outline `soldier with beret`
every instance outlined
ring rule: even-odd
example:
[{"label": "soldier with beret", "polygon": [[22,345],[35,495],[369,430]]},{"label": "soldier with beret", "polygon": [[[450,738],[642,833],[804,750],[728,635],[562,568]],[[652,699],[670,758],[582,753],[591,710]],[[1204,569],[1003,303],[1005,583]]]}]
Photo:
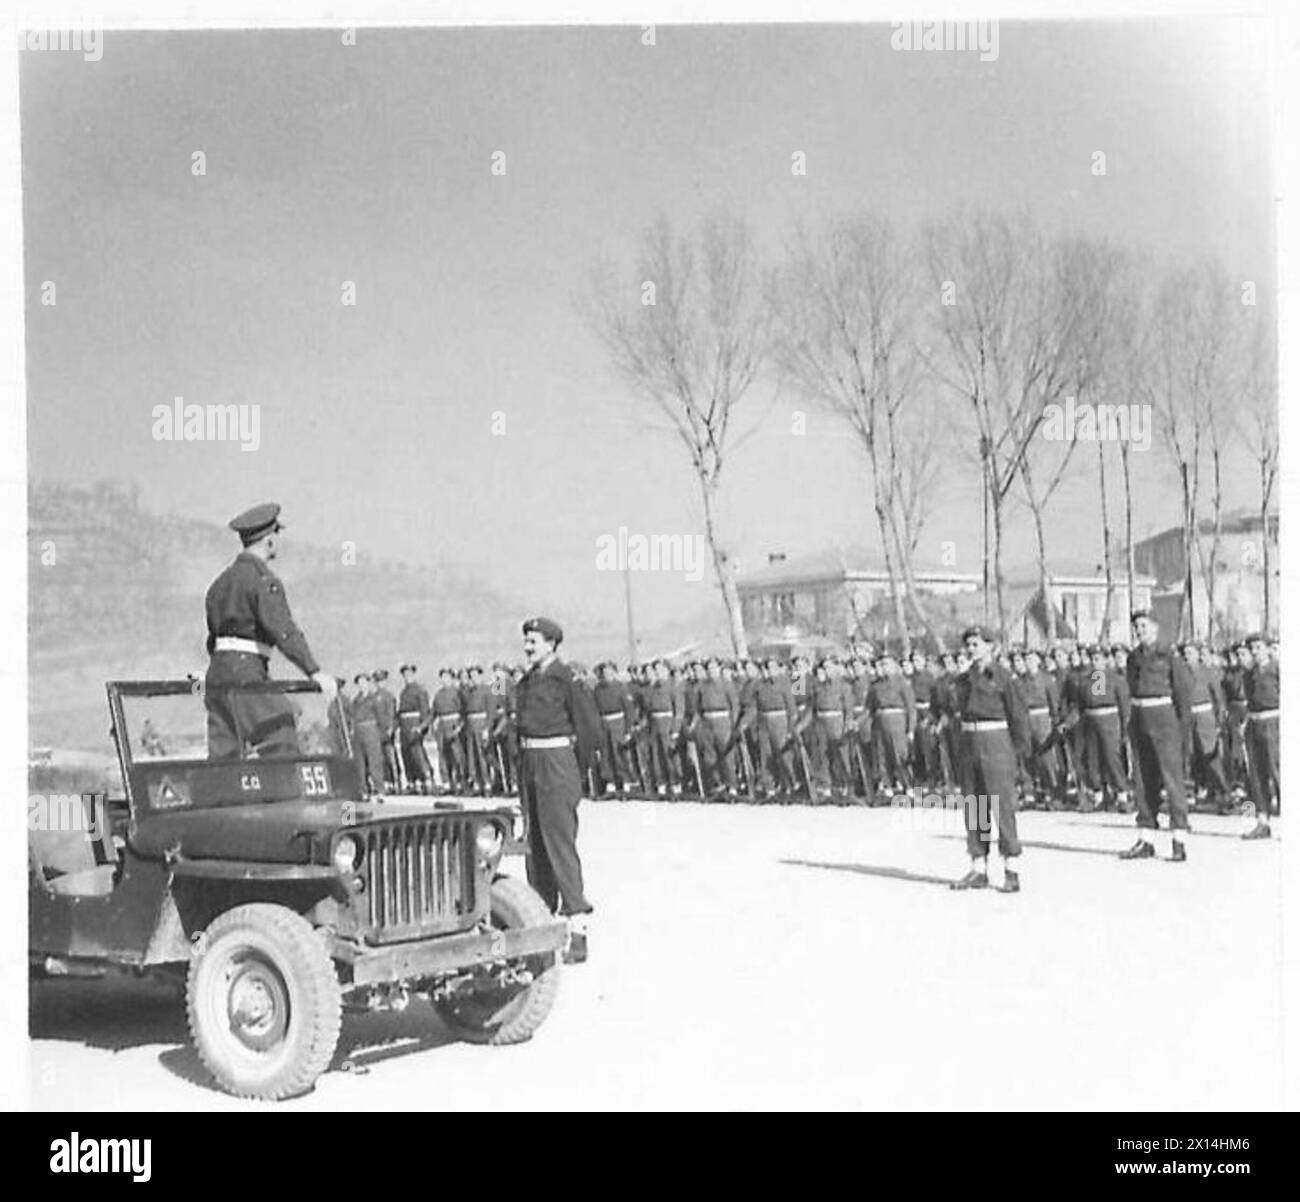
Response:
[{"label": "soldier with beret", "polygon": [[447,792],[458,793],[465,789],[465,774],[460,737],[462,724],[461,711],[461,696],[456,681],[456,673],[449,667],[442,667],[438,674],[439,686],[431,700],[432,730],[444,777],[444,787]]},{"label": "soldier with beret", "polygon": [[961,763],[970,871],[951,886],[958,891],[988,888],[987,858],[992,841],[993,813],[997,815],[997,844],[1005,865],[1001,892],[1020,892],[1019,874],[1011,865],[1021,853],[1016,822],[1018,756],[1030,750],[1028,719],[1021,694],[1011,673],[993,659],[991,634],[982,627],[969,627],[963,634],[963,644],[972,662],[956,683],[956,709],[961,721]]},{"label": "soldier with beret", "polygon": [[1253,663],[1243,680],[1247,707],[1246,735],[1248,751],[1250,789],[1257,820],[1255,825],[1243,838],[1254,840],[1271,837],[1270,816],[1280,810],[1280,701],[1278,664],[1262,634],[1252,634],[1247,641]]},{"label": "soldier with beret", "polygon": [[386,791],[394,792],[401,775],[396,748],[398,704],[397,700],[386,684],[389,674],[387,668],[374,669],[371,675],[374,686],[375,706],[380,719],[380,732],[384,769],[384,786]]},{"label": "soldier with beret", "polygon": [[1120,856],[1127,861],[1154,857],[1162,790],[1167,796],[1172,842],[1171,860],[1178,863],[1187,859],[1184,838],[1189,829],[1188,812],[1183,773],[1183,749],[1190,718],[1191,679],[1185,662],[1159,641],[1159,624],[1150,610],[1137,610],[1131,617],[1137,643],[1128,657],[1126,670],[1133,711],[1132,734],[1141,786],[1138,792],[1138,841]]},{"label": "soldier with beret", "polygon": [[363,671],[353,678],[358,691],[352,708],[356,758],[363,792],[371,796],[384,792],[384,774],[381,729],[381,705],[374,690],[371,676]]},{"label": "soldier with beret", "polygon": [[408,788],[421,794],[432,790],[432,772],[424,746],[424,737],[428,730],[432,715],[430,700],[427,690],[417,679],[418,666],[408,663],[400,667],[403,685],[398,702],[397,718],[400,732],[401,751]]},{"label": "soldier with beret", "polygon": [[275,647],[318,685],[330,704],[337,695],[336,677],[321,671],[291,613],[283,585],[269,565],[277,555],[280,506],[271,502],[253,507],[231,519],[229,526],[240,538],[243,549],[209,587],[205,600],[209,664],[204,682],[209,757],[215,759],[242,758],[250,749],[261,755],[298,753],[293,705],[285,695],[239,691],[242,686],[269,681],[269,658]]},{"label": "soldier with beret", "polygon": [[523,622],[524,654],[528,667],[515,692],[520,749],[519,786],[529,849],[527,868],[529,882],[551,909],[571,919],[572,938],[567,960],[579,963],[587,958],[587,916],[593,910],[584,893],[582,867],[576,844],[582,787],[577,749],[587,758],[597,744],[598,733],[580,697],[570,670],[557,656],[564,632],[553,620],[538,617]]}]

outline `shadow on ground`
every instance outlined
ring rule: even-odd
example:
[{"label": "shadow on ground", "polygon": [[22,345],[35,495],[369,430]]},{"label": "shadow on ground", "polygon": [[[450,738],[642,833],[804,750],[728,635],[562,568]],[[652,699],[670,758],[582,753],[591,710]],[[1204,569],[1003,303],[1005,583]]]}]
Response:
[{"label": "shadow on ground", "polygon": [[884,866],[853,863],[840,863],[785,859],[780,861],[781,865],[847,872],[889,879],[948,887],[954,878],[942,877],[920,873],[892,866]]}]

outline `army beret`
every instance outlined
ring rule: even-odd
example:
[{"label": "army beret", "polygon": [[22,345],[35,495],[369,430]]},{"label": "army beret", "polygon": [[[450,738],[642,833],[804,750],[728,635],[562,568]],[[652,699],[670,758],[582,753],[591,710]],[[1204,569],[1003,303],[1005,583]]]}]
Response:
[{"label": "army beret", "polygon": [[416,665],[412,663],[404,663],[399,668],[399,672],[403,674],[409,672],[413,673],[419,671]]},{"label": "army beret", "polygon": [[387,670],[382,668],[380,669],[376,669],[372,674],[374,680],[381,681],[386,680],[389,674]]},{"label": "army beret", "polygon": [[1152,611],[1148,608],[1141,608],[1133,610],[1130,617],[1131,624],[1142,618],[1145,618],[1154,622],[1157,621]]},{"label": "army beret", "polygon": [[961,637],[963,643],[970,638],[978,638],[985,642],[991,643],[994,641],[991,632],[985,627],[978,625],[973,625],[964,630]]},{"label": "army beret", "polygon": [[364,680],[369,680],[370,678],[369,673],[361,672],[354,675],[354,683],[359,683]]},{"label": "army beret", "polygon": [[1244,645],[1249,645],[1257,642],[1264,643],[1268,641],[1267,637],[1261,632],[1253,632],[1245,637],[1242,641]]},{"label": "army beret", "polygon": [[563,640],[563,632],[561,627],[553,621],[544,617],[533,617],[523,623],[522,630],[524,636],[534,632],[540,634],[547,642],[557,645]]},{"label": "army beret", "polygon": [[252,507],[237,515],[228,522],[229,527],[240,536],[243,545],[249,545],[268,533],[274,532],[284,528],[278,519],[282,508],[278,503],[266,502]]}]

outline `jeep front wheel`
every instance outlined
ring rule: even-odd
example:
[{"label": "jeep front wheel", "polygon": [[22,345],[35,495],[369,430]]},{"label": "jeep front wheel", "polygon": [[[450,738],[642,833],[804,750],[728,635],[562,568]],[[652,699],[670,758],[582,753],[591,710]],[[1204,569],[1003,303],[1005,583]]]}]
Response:
[{"label": "jeep front wheel", "polygon": [[238,906],[218,916],[206,929],[191,960],[187,984],[187,1008],[190,1031],[200,1059],[223,1089],[237,1096],[279,1100],[309,1090],[331,1060],[340,1034],[341,992],[334,965],[320,936],[304,918],[284,906],[259,903]]},{"label": "jeep front wheel", "polygon": [[[435,1009],[446,1025],[459,1037],[468,1041],[498,1045],[518,1044],[529,1039],[550,1013],[559,987],[560,965],[558,953],[553,952],[527,958],[524,963],[533,978],[530,982],[434,1001]],[[537,893],[523,881],[503,876],[493,881],[491,893],[491,920],[496,929],[515,930],[543,924],[553,920],[553,916]]]}]

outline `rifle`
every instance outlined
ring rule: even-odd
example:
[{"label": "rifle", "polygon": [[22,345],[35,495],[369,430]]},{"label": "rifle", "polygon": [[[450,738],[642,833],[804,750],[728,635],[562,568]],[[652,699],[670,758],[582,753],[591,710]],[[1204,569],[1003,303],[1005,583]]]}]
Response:
[{"label": "rifle", "polygon": [[756,784],[754,770],[747,743],[741,735],[735,745],[739,748],[748,799],[752,804],[756,799]]},{"label": "rifle", "polygon": [[694,740],[687,738],[686,743],[688,757],[695,773],[701,801],[705,800],[705,789],[704,782],[697,745]]}]

